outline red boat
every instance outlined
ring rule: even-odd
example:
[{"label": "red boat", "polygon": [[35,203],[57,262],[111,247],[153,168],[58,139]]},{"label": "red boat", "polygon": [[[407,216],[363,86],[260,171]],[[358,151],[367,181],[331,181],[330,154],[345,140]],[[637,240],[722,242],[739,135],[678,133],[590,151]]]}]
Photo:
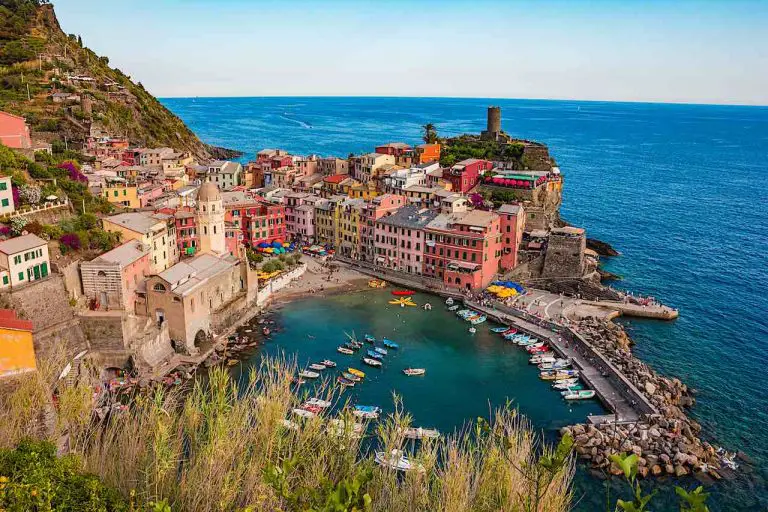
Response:
[{"label": "red boat", "polygon": [[518,332],[517,330],[513,328],[510,328],[500,334],[504,335],[511,334],[515,334]]},{"label": "red boat", "polygon": [[533,354],[546,352],[550,350],[548,346],[546,345],[540,346],[542,347],[528,348],[526,349],[529,354]]},{"label": "red boat", "polygon": [[394,290],[390,293],[395,296],[410,296],[414,294],[415,293],[414,291],[406,290]]}]

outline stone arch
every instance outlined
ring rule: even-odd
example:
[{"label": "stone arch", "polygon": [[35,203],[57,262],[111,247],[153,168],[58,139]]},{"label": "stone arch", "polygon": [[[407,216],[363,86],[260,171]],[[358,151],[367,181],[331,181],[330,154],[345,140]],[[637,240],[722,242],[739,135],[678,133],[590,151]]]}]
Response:
[{"label": "stone arch", "polygon": [[201,329],[197,331],[197,332],[194,339],[194,345],[196,348],[200,348],[207,340],[207,335],[204,330]]}]

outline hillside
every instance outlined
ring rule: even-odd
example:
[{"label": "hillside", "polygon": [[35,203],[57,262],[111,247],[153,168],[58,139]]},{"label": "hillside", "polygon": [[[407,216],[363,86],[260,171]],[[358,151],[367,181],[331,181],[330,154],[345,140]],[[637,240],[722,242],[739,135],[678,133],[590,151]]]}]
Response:
[{"label": "hillside", "polygon": [[[118,69],[111,68],[107,57],[99,56],[85,46],[79,36],[64,34],[58,22],[53,7],[42,0],[0,0],[0,110],[26,117],[35,138],[53,143],[66,141],[68,147],[79,147],[90,132],[130,137],[131,143],[139,146],[154,147],[167,146],[191,152],[199,158],[230,156],[204,144],[185,125],[182,121],[161,104],[138,83]],[[68,97],[53,101],[52,93],[70,93]]]}]

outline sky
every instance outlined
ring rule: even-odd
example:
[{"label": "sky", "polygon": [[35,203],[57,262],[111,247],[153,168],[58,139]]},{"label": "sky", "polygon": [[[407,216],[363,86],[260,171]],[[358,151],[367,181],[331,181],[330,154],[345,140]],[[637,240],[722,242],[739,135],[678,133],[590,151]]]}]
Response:
[{"label": "sky", "polygon": [[317,1],[267,0],[58,0],[53,3],[64,32],[82,35],[85,44],[160,97],[229,96],[398,96],[524,98],[768,105],[768,0],[705,1],[701,0],[550,0],[528,1],[500,0],[333,0]]}]

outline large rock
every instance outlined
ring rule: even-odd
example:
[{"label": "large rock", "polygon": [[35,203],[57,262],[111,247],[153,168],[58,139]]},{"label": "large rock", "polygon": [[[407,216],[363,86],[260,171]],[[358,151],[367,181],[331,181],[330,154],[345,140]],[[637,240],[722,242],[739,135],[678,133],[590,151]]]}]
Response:
[{"label": "large rock", "polygon": [[654,476],[660,476],[662,473],[662,467],[656,464],[651,467],[651,472],[653,475]]},{"label": "large rock", "polygon": [[684,476],[688,474],[688,470],[682,465],[676,465],[674,469],[675,473],[676,476],[679,477]]},{"label": "large rock", "polygon": [[650,381],[646,381],[644,386],[645,390],[648,395],[654,395],[656,391],[656,386],[652,383]]}]

